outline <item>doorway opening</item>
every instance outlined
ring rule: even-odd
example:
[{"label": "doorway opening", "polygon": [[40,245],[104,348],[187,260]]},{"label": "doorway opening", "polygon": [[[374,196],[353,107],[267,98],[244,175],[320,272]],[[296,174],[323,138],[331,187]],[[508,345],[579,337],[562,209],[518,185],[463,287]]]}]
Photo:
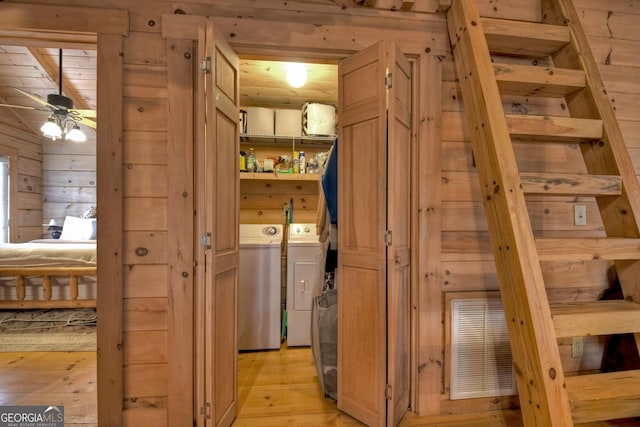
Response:
[{"label": "doorway opening", "polygon": [[[288,61],[267,59],[240,58],[240,98],[241,118],[247,124],[241,128],[240,153],[240,270],[238,312],[239,367],[238,384],[238,418],[246,421],[256,416],[284,416],[293,409],[284,402],[295,396],[306,398],[303,405],[317,413],[337,413],[336,403],[323,396],[311,351],[311,307],[313,300],[323,289],[328,230],[321,236],[324,223],[317,223],[325,208],[320,180],[326,160],[336,137],[336,111],[338,92],[337,64],[325,61],[297,63],[306,71],[307,78],[303,87],[292,87],[286,79]],[[242,161],[249,151],[256,157],[259,172],[245,172],[247,164]],[[310,118],[323,122],[322,135],[307,122]],[[266,406],[262,403],[267,395],[285,404]],[[265,230],[276,230],[275,235],[265,234],[262,242],[255,241]],[[264,298],[265,286],[270,286],[271,300]],[[266,336],[273,337],[270,342],[260,342]],[[327,114],[320,117],[310,117],[309,114]],[[318,112],[316,108],[325,109],[328,113]],[[252,337],[262,337],[252,343]]]},{"label": "doorway opening", "polygon": [[[10,198],[10,232],[7,249],[27,244],[40,251],[50,248],[52,252],[33,252],[33,262],[41,268],[72,267],[76,262],[67,257],[65,265],[57,256],[58,251],[76,244],[82,269],[64,276],[19,276],[3,287],[1,332],[2,370],[21,380],[10,384],[19,385],[19,390],[11,386],[2,389],[7,397],[6,404],[34,404],[33,395],[44,400],[49,392],[31,378],[44,368],[51,384],[58,384],[59,397],[47,403],[67,406],[65,421],[97,423],[96,349],[97,345],[97,243],[95,211],[98,199],[96,131],[90,126],[74,121],[67,124],[67,132],[76,127],[85,134],[86,140],[73,142],[69,139],[44,137],[40,127],[53,117],[50,94],[55,94],[58,102],[73,102],[73,107],[91,112],[94,120],[97,106],[97,44],[83,38],[73,43],[46,40],[46,34],[40,34],[44,38],[31,43],[21,39],[4,38],[0,49],[1,63],[12,65],[4,67],[0,86],[2,149],[11,153]],[[65,376],[77,380],[75,393],[63,385]],[[62,123],[69,117],[57,110]],[[3,256],[3,267],[9,266],[9,259]],[[50,266],[43,261],[43,256],[53,260]],[[14,298],[23,302],[14,306],[11,302]],[[24,400],[25,393],[31,396],[32,402]],[[25,264],[24,268],[31,269],[31,264]],[[82,406],[73,403],[79,400]]]}]

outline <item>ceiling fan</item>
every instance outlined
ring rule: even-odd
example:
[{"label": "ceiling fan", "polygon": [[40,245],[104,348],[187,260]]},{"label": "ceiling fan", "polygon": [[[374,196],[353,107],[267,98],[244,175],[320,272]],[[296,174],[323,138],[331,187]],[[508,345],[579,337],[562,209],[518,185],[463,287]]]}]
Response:
[{"label": "ceiling fan", "polygon": [[0,107],[4,107],[35,110],[42,111],[49,111],[51,114],[41,128],[44,136],[50,138],[55,141],[57,139],[67,139],[72,141],[81,142],[85,141],[86,137],[77,124],[82,124],[91,128],[95,129],[97,125],[95,120],[96,116],[96,110],[76,109],[73,108],[73,101],[62,94],[62,48],[59,52],[58,94],[48,94],[46,101],[37,96],[18,88],[13,88],[42,106],[43,107],[35,107],[19,105],[4,104],[0,104]]}]

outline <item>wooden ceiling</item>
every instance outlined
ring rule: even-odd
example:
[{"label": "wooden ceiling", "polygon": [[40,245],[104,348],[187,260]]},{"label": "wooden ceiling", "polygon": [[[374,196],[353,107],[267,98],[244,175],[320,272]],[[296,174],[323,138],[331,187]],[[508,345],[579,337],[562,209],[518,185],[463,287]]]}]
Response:
[{"label": "wooden ceiling", "polygon": [[[281,62],[250,59],[240,59],[240,84],[241,106],[262,106],[274,108],[299,108],[307,101],[336,105],[337,101],[337,64],[304,64],[308,74],[307,83],[301,88],[293,88],[287,84],[285,74],[285,63]],[[0,103],[29,107],[41,108],[43,107],[14,89],[19,88],[45,100],[48,94],[58,94],[59,49],[20,46],[0,45]],[[63,49],[63,78],[62,82],[63,94],[73,100],[75,109],[95,109],[97,105],[96,98],[96,50]],[[0,107],[0,117],[18,122],[20,127],[36,135],[40,134],[39,128],[49,116],[48,111]],[[83,126],[90,139],[94,139],[95,131]]]},{"label": "wooden ceiling", "polygon": [[[21,89],[46,101],[48,94],[59,94],[58,80],[59,68],[59,49],[1,45],[0,50],[0,103],[41,109],[43,106],[14,89]],[[63,77],[62,82],[63,94],[73,100],[74,107],[80,109],[96,109],[96,51],[65,49],[63,53]],[[38,135],[41,124],[49,117],[49,112],[24,108],[16,108],[0,107],[2,116],[17,119],[19,124],[22,128]],[[85,133],[93,135],[93,130],[83,126]]]},{"label": "wooden ceiling", "polygon": [[299,88],[294,88],[289,85],[286,80],[285,62],[241,59],[240,64],[240,100],[242,106],[261,106],[275,108],[299,108],[306,102],[315,102],[336,105],[338,95],[337,91],[338,85],[337,64],[304,64],[307,71],[307,81],[305,85]]}]

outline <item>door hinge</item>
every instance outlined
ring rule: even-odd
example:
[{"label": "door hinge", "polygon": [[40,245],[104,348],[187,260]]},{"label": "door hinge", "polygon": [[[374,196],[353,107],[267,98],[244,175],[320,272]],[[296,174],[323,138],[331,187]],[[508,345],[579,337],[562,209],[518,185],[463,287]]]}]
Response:
[{"label": "door hinge", "polygon": [[210,69],[208,65],[209,63],[210,65],[211,58],[208,56],[207,56],[203,58],[200,63],[200,67],[203,72],[203,74],[207,74],[210,73]]},{"label": "door hinge", "polygon": [[391,400],[393,399],[392,394],[392,387],[390,384],[386,384],[385,391],[385,397],[387,400]]},{"label": "door hinge", "polygon": [[211,241],[212,233],[210,232],[206,232],[205,234],[201,236],[200,241],[201,246],[202,246],[206,249],[211,249]]},{"label": "door hinge", "polygon": [[204,406],[201,406],[200,409],[200,415],[201,415],[206,419],[211,419],[211,403],[209,402],[205,402]]},{"label": "door hinge", "polygon": [[385,85],[387,89],[391,89],[392,87],[392,73],[387,73],[385,76]]},{"label": "door hinge", "polygon": [[385,233],[385,240],[386,246],[391,246],[392,244],[392,231],[388,230]]}]

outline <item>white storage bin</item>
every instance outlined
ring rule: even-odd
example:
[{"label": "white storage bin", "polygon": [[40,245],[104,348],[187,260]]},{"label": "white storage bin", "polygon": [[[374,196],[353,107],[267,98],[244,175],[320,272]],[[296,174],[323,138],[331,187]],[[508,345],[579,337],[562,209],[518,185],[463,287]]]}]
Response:
[{"label": "white storage bin", "polygon": [[303,134],[306,135],[333,136],[336,132],[336,111],[333,105],[314,103],[305,103],[302,108],[302,122]]},{"label": "white storage bin", "polygon": [[246,107],[247,114],[246,133],[250,135],[265,135],[274,136],[274,110],[269,108],[257,107]]},{"label": "white storage bin", "polygon": [[282,136],[302,136],[302,114],[301,110],[287,109],[275,109],[275,135]]}]

